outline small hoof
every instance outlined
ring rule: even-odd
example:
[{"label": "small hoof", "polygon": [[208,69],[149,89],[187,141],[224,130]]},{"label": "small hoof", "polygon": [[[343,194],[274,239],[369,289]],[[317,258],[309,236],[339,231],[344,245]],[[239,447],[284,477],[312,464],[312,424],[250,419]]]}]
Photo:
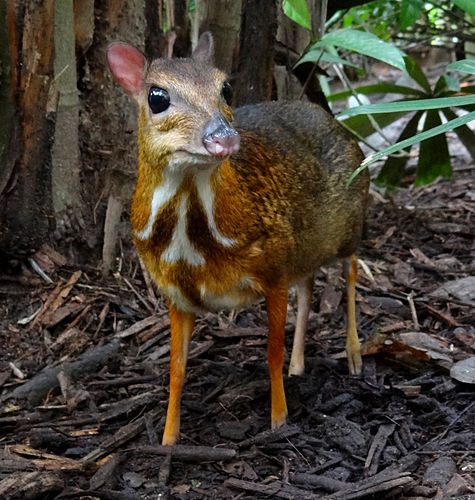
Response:
[{"label": "small hoof", "polygon": [[178,438],[178,436],[176,435],[168,435],[164,434],[162,440],[162,445],[165,446],[171,446],[175,445]]},{"label": "small hoof", "polygon": [[304,365],[293,365],[295,366],[290,365],[289,368],[288,375],[289,377],[294,376],[303,376],[304,374],[305,368],[304,370]]},{"label": "small hoof", "polygon": [[352,375],[361,375],[362,371],[362,360],[360,352],[359,351],[355,353],[347,353],[348,364],[349,372]]},{"label": "small hoof", "polygon": [[271,426],[273,430],[277,429],[287,424],[286,423],[287,412],[284,413],[284,414],[276,418],[272,418]]}]

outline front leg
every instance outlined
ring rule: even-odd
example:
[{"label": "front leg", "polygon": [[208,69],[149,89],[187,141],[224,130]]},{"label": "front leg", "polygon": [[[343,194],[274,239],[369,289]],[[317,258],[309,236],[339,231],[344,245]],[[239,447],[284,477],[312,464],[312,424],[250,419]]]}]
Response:
[{"label": "front leg", "polygon": [[345,268],[345,272],[347,279],[347,329],[346,348],[349,371],[351,375],[360,375],[362,371],[362,365],[361,348],[357,333],[356,322],[355,302],[356,296],[356,291],[357,269],[358,265],[356,256],[354,255],[346,259]]},{"label": "front leg", "polygon": [[268,326],[269,330],[267,352],[270,378],[271,396],[271,424],[273,429],[279,428],[286,423],[287,408],[283,382],[284,343],[285,337],[285,327],[287,308],[287,299],[288,289],[286,280],[282,280],[279,284],[271,288],[266,297],[266,301],[268,320]]},{"label": "front leg", "polygon": [[162,443],[164,445],[174,445],[178,439],[180,428],[180,403],[185,374],[190,341],[194,326],[196,315],[182,312],[170,303],[169,304],[170,332],[171,332],[170,349],[170,381],[169,400],[165,428]]}]

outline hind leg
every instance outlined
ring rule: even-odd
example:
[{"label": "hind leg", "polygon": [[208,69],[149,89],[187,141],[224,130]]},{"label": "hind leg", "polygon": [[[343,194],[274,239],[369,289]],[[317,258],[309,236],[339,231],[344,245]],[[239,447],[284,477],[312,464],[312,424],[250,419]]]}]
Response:
[{"label": "hind leg", "polygon": [[357,276],[357,259],[354,254],[345,260],[345,271],[347,282],[347,329],[346,348],[349,370],[350,374],[355,375],[361,374],[362,368],[361,348],[357,333],[356,322],[355,304],[356,292],[355,288]]},{"label": "hind leg", "polygon": [[304,371],[304,361],[305,335],[310,308],[311,304],[313,284],[313,275],[312,275],[298,282],[296,285],[297,299],[297,314],[296,325],[289,369],[289,376],[296,375],[303,375]]}]

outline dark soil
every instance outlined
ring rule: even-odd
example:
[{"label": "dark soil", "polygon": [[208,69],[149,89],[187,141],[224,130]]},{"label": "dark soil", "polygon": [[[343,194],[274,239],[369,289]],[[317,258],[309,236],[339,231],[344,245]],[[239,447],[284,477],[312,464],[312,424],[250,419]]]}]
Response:
[{"label": "dark soil", "polygon": [[[475,442],[474,372],[465,369],[466,383],[460,381],[453,367],[460,361],[474,356],[474,230],[475,196],[474,167],[461,166],[452,181],[441,181],[424,188],[401,189],[392,199],[373,194],[366,238],[359,251],[358,316],[359,333],[364,342],[364,372],[361,378],[349,377],[344,353],[345,298],[340,266],[320,270],[316,279],[315,296],[307,337],[305,377],[285,378],[289,410],[288,427],[270,433],[269,387],[266,360],[266,318],[262,304],[241,312],[201,316],[193,340],[182,404],[182,432],[178,447],[170,453],[160,447],[168,394],[168,322],[164,303],[147,283],[134,252],[125,242],[114,277],[104,281],[94,266],[77,268],[45,246],[34,258],[54,282],[47,285],[38,275],[25,269],[18,275],[3,276],[0,285],[0,385],[3,393],[0,408],[0,498],[99,498],[103,499],[168,498],[339,498],[474,498]],[[290,352],[296,300],[290,295],[287,348]],[[449,292],[439,289],[450,281]]]}]

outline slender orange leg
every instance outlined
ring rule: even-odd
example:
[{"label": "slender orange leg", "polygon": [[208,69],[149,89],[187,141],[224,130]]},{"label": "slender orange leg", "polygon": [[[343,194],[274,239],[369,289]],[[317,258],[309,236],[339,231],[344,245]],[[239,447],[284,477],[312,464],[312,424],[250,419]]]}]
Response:
[{"label": "slender orange leg", "polygon": [[351,374],[356,375],[361,374],[362,368],[361,348],[357,332],[356,323],[355,302],[356,292],[355,288],[357,276],[357,259],[355,255],[350,256],[345,263],[347,278],[347,329],[346,348],[349,370]]},{"label": "slender orange leg", "polygon": [[185,313],[179,310],[170,303],[169,306],[169,311],[171,338],[170,343],[170,379],[169,400],[165,428],[162,443],[164,445],[174,445],[178,439],[180,428],[180,403],[185,374],[190,341],[194,326],[195,318],[195,314]]},{"label": "slender orange leg", "polygon": [[266,302],[268,318],[268,326],[269,330],[267,352],[270,379],[271,395],[271,424],[273,429],[279,428],[286,423],[287,408],[283,382],[284,343],[285,335],[285,325],[287,309],[287,284],[284,280],[283,282],[271,289],[266,297]]},{"label": "slender orange leg", "polygon": [[294,335],[293,344],[289,368],[289,376],[296,375],[303,375],[305,366],[304,361],[305,337],[306,330],[311,303],[313,284],[313,274],[311,276],[303,279],[296,284],[297,300],[297,314],[295,331]]}]

